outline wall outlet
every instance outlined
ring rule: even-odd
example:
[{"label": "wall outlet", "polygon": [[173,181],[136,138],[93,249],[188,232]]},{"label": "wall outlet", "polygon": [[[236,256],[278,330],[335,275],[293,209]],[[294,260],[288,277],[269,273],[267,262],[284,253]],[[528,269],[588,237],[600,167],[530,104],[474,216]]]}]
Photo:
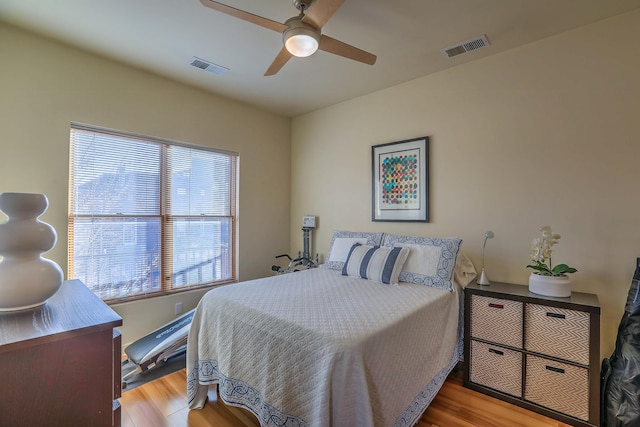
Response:
[{"label": "wall outlet", "polygon": [[175,304],[175,315],[177,315],[182,314],[183,310],[183,307],[182,302],[179,302]]}]

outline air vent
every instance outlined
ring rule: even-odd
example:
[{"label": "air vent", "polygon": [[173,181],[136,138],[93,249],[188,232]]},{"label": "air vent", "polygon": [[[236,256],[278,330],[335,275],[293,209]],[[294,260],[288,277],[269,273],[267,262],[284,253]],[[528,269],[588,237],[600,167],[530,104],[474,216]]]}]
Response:
[{"label": "air vent", "polygon": [[446,57],[450,58],[472,51],[482,48],[490,46],[490,44],[486,36],[484,35],[464,42],[441,50]]},{"label": "air vent", "polygon": [[226,73],[229,69],[227,68],[196,57],[192,57],[189,65],[193,66],[212,73],[216,75],[222,75]]}]

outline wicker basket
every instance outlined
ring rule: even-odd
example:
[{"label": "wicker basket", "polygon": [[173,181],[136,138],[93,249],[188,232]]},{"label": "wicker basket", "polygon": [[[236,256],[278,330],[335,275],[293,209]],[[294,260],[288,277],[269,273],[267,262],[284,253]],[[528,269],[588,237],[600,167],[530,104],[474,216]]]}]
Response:
[{"label": "wicker basket", "polygon": [[472,337],[505,345],[517,348],[522,348],[522,318],[523,306],[522,302],[472,295],[471,300],[471,310],[473,314],[471,317],[471,328],[470,332]]},{"label": "wicker basket", "polygon": [[470,381],[517,397],[522,397],[522,353],[501,347],[471,340],[471,350]]},{"label": "wicker basket", "polygon": [[582,364],[586,366],[589,362],[589,313],[533,304],[526,304],[525,315],[525,350],[552,356]]},{"label": "wicker basket", "polygon": [[526,362],[525,396],[526,400],[586,421],[589,417],[588,386],[588,369],[546,359],[531,355],[526,355]]}]

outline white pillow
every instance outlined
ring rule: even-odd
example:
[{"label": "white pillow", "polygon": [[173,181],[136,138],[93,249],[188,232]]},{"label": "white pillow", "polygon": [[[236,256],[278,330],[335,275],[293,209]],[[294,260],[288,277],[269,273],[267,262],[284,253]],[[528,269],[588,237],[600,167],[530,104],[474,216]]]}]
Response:
[{"label": "white pillow", "polygon": [[346,237],[342,238],[336,238],[333,243],[329,256],[328,261],[332,262],[340,261],[344,262],[346,261],[350,251],[354,244],[360,244],[365,245],[367,242],[367,238],[363,237],[359,238],[349,238]]},{"label": "white pillow", "polygon": [[380,246],[382,239],[383,232],[373,233],[375,232],[355,232],[351,231],[335,230],[333,233],[332,239],[325,263],[320,266],[322,267],[341,271],[347,258],[349,251],[354,243],[358,243],[375,246]]},{"label": "white pillow", "polygon": [[408,261],[399,275],[399,281],[426,285],[453,291],[453,275],[459,250],[463,240],[457,238],[437,238],[406,236],[386,234],[382,245],[390,247],[397,246],[411,248],[412,252]]},{"label": "white pillow", "polygon": [[363,245],[356,243],[351,248],[342,271],[342,275],[362,278],[385,284],[398,284],[398,277],[410,251],[408,247],[386,247]]},{"label": "white pillow", "polygon": [[409,247],[411,251],[405,264],[403,270],[427,276],[435,276],[438,268],[438,264],[442,253],[442,247],[438,246],[421,245],[405,243],[395,243],[395,246]]}]

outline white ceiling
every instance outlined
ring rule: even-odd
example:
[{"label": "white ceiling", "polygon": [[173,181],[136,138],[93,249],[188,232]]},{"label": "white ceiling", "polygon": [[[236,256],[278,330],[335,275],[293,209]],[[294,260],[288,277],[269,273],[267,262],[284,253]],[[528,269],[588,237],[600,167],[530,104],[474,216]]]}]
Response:
[{"label": "white ceiling", "polygon": [[[639,0],[347,0],[323,28],[323,33],[377,55],[376,65],[370,66],[320,51],[308,58],[292,58],[276,76],[262,76],[282,46],[280,34],[204,7],[199,0],[67,0],[58,1],[0,0],[0,19],[10,23],[108,57],[286,116],[294,116],[388,87],[482,57],[512,48],[640,7]],[[290,0],[223,0],[226,4],[280,22],[298,14]],[[491,46],[450,59],[441,54],[442,49],[486,34]],[[218,76],[188,65],[193,55],[231,69],[224,76]]]}]

